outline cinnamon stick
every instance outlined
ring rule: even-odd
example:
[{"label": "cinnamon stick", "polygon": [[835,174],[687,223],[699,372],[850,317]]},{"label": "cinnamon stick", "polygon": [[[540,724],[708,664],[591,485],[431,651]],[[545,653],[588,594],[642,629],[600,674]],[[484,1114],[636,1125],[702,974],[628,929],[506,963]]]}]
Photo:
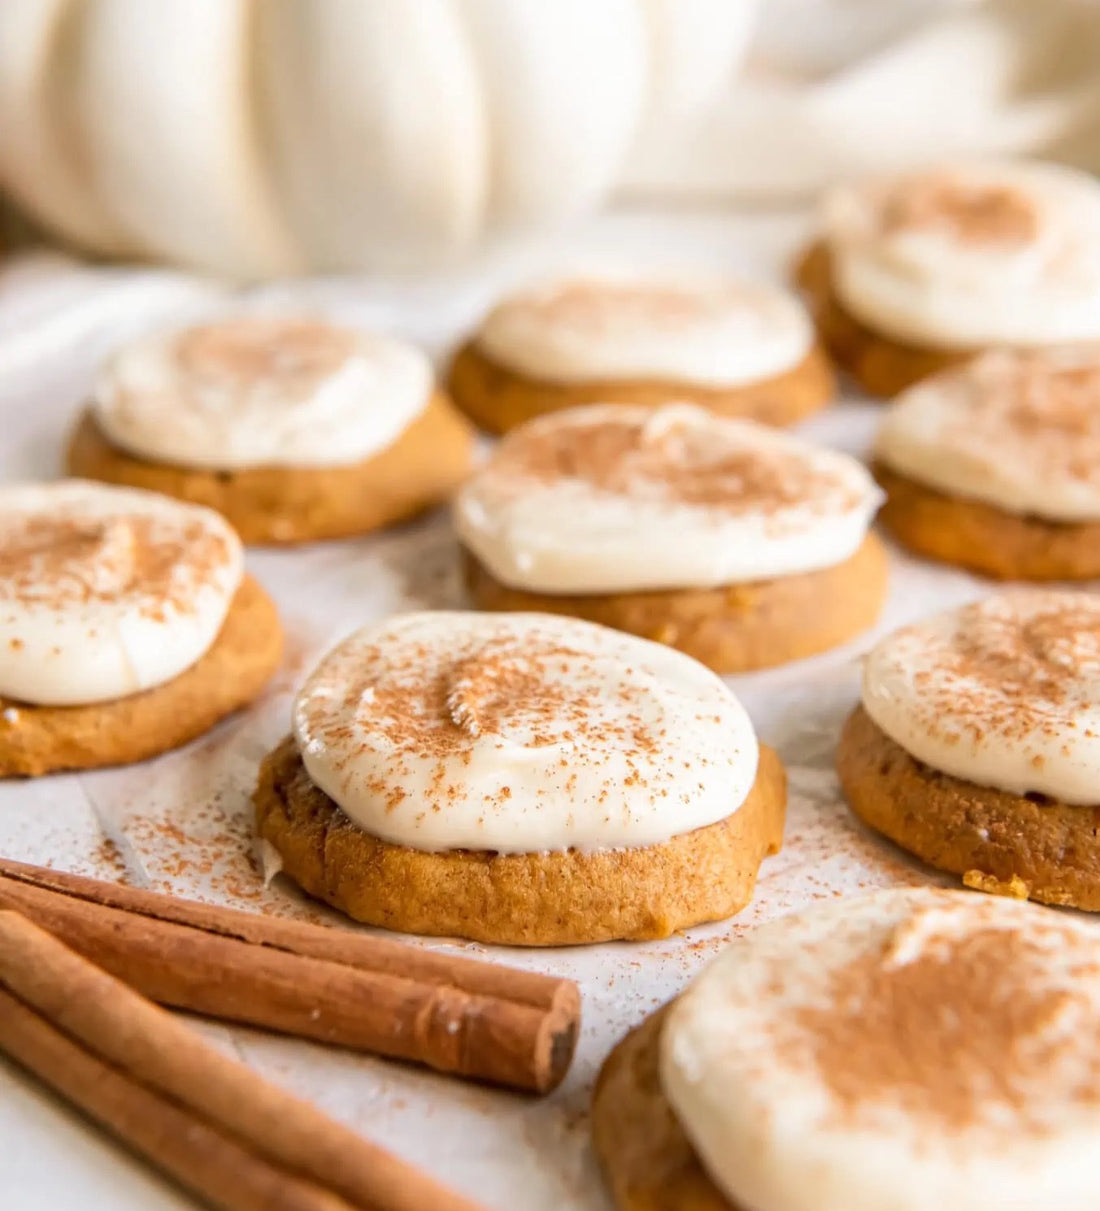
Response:
[{"label": "cinnamon stick", "polygon": [[0,859],[0,907],[18,910],[95,963],[155,1001],[186,1010],[428,1065],[437,1070],[542,1093],[557,1087],[570,1065],[579,1029],[580,995],[571,981],[459,957],[354,932],[261,916]]},{"label": "cinnamon stick", "polygon": [[0,910],[0,1047],[151,1161],[221,1211],[270,1211],[274,1207],[311,1211],[477,1211],[476,1205],[214,1050],[189,1029],[16,913]]}]

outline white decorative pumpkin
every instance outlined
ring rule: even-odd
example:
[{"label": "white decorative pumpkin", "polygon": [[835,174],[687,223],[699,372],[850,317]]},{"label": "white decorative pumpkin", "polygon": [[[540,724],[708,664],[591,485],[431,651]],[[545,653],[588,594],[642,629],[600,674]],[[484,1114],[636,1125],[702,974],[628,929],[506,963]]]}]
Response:
[{"label": "white decorative pumpkin", "polygon": [[430,263],[466,251],[490,232],[550,224],[594,204],[613,184],[634,141],[649,122],[704,105],[723,86],[745,41],[758,0],[0,0],[0,183],[29,213],[80,247],[99,253],[152,257],[233,276],[258,277],[297,272]]}]

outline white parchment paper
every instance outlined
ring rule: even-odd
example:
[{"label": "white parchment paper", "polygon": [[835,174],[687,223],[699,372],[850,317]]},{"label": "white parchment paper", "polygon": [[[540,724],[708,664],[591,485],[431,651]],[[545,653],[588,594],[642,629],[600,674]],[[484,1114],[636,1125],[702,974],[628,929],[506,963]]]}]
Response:
[{"label": "white parchment paper", "polygon": [[[607,1208],[588,1140],[587,1105],[601,1059],[626,1030],[683,986],[724,944],[760,922],[815,902],[883,886],[942,881],[855,823],[839,800],[831,759],[839,723],[856,699],[859,655],[873,634],[844,648],[773,672],[732,679],[765,741],[778,748],[789,769],[791,797],[785,849],[764,865],[755,901],[739,918],[662,942],[528,952],[428,940],[421,945],[458,949],[576,978],[584,990],[584,1026],[575,1064],[563,1087],[542,1102],[478,1087],[380,1060],[242,1029],[195,1022],[205,1036],[259,1072],[495,1209],[534,1211]],[[287,729],[290,694],[306,667],[331,643],[358,625],[395,611],[462,604],[453,536],[443,513],[372,539],[249,555],[250,568],[279,600],[289,638],[287,666],[259,705],[188,748],[138,767],[0,784],[0,854],[259,911],[354,926],[301,896],[281,877],[265,887],[251,837],[249,796],[258,759]],[[247,293],[248,306],[307,307],[408,335],[441,354],[505,283],[565,265],[681,266],[777,277],[808,228],[803,217],[634,213],[606,216],[567,236],[522,254],[502,248],[478,271],[431,283],[313,280]],[[145,271],[81,270],[55,260],[0,267],[0,478],[55,477],[65,433],[99,356],[129,331],[226,302],[220,289]],[[192,1205],[11,1066],[0,1060],[0,1205],[15,1211],[158,1211]],[[931,568],[895,554],[890,602],[877,634],[929,611],[978,595],[982,585],[968,576]],[[807,436],[863,453],[875,425],[876,405],[849,400],[803,427]]]}]

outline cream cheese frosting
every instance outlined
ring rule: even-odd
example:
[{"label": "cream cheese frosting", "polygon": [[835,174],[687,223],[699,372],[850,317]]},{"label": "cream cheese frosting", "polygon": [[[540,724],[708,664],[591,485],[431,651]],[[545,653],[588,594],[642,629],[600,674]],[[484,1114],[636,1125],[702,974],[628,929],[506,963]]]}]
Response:
[{"label": "cream cheese frosting", "polygon": [[1033,351],[995,351],[982,356],[960,368],[926,380],[901,395],[887,411],[876,440],[876,458],[892,470],[941,492],[987,503],[1012,514],[1032,515],[1056,522],[1100,521],[1100,345]]},{"label": "cream cheese frosting", "polygon": [[1065,591],[1022,589],[1005,592],[905,627],[879,642],[865,658],[862,704],[879,728],[917,760],[954,777],[1019,795],[1044,794],[1067,804],[1100,804],[1100,595]]},{"label": "cream cheese frosting", "polygon": [[322,467],[360,462],[393,444],[426,407],[433,389],[433,372],[425,354],[398,340],[308,318],[238,316],[191,328],[153,335],[122,348],[103,368],[96,383],[92,406],[97,423],[112,443],[140,457],[169,464],[214,470],[236,470],[267,466]]},{"label": "cream cheese frosting", "polygon": [[216,639],[244,573],[240,540],[226,522],[214,512],[143,491],[70,480],[47,484],[23,484],[0,488],[0,697],[40,705],[79,705],[117,699],[171,680],[199,660]]},{"label": "cream cheese frosting", "polygon": [[811,322],[798,301],[784,291],[765,284],[716,280],[622,280],[575,278],[548,283],[509,297],[488,313],[476,337],[477,345],[490,359],[533,378],[556,382],[581,382],[605,380],[663,380],[720,389],[771,379],[796,367],[810,351],[814,338]]},{"label": "cream cheese frosting", "polygon": [[695,406],[679,404],[658,408],[597,405],[557,412],[537,419],[507,435],[487,463],[458,494],[454,517],[461,541],[500,583],[534,592],[591,593],[715,587],[801,573],[842,563],[859,548],[882,497],[867,470],[855,460],[749,421],[722,418]]},{"label": "cream cheese frosting", "polygon": [[294,706],[294,731],[307,775],[361,828],[387,842],[427,851],[467,849],[510,853],[647,846],[726,818],[741,807],[755,780],[759,750],[751,724],[741,704],[719,678],[694,660],[674,650],[575,619],[535,614],[486,614],[441,611],[407,614],[353,633],[325,657],[303,686]]},{"label": "cream cheese frosting", "polygon": [[1033,346],[1100,339],[1100,182],[1076,169],[1033,162],[959,164],[836,187],[825,197],[824,236],[830,252],[834,290],[847,311],[873,329],[919,346],[961,350],[1000,345]]},{"label": "cream cheese frosting", "polygon": [[725,951],[674,1004],[662,1029],[659,1071],[663,1091],[700,1159],[732,1205],[760,1211],[983,1211],[996,1206],[1021,1211],[1093,1211],[1100,1169],[1095,1143],[1100,1126],[1100,935],[1090,926],[1026,903],[943,890],[897,890],[823,906],[758,928]]}]

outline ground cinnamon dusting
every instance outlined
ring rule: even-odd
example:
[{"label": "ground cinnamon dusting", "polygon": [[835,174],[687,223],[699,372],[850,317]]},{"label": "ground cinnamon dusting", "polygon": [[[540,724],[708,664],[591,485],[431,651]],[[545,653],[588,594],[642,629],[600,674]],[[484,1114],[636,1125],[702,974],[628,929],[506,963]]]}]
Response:
[{"label": "ground cinnamon dusting", "polygon": [[136,609],[145,616],[161,619],[168,613],[190,613],[196,608],[196,592],[230,561],[227,537],[200,521],[187,519],[170,526],[158,518],[122,514],[110,519],[87,518],[60,510],[56,515],[18,514],[0,519],[0,601],[31,603],[57,609],[97,600],[116,601],[121,597],[133,598]]},{"label": "ground cinnamon dusting", "polygon": [[355,337],[350,331],[315,320],[301,319],[246,318],[191,328],[180,334],[175,343],[175,358],[180,370],[198,379],[242,385],[272,378],[285,382],[298,379],[313,380],[326,377],[339,369],[355,352]]},{"label": "ground cinnamon dusting", "polygon": [[548,424],[509,435],[498,449],[490,470],[507,491],[528,492],[532,483],[547,484],[572,479],[603,493],[716,509],[728,514],[773,513],[799,505],[823,511],[841,511],[857,507],[860,494],[836,471],[798,454],[748,442],[741,448],[714,441],[694,427],[657,412],[647,424],[625,418],[578,424]]},{"label": "ground cinnamon dusting", "polygon": [[1054,482],[1069,480],[1100,486],[1100,357],[1095,355],[1078,361],[1041,353],[995,355],[958,372],[961,387],[956,416],[944,427],[944,440],[956,451],[970,454],[980,463],[994,460],[1003,464],[1007,458]]},{"label": "ground cinnamon dusting", "polygon": [[882,227],[887,234],[912,231],[943,230],[961,243],[1023,243],[1036,238],[1038,231],[1038,216],[1032,203],[1019,191],[1006,185],[974,183],[938,176],[907,179],[898,185],[885,200],[881,213]]},{"label": "ground cinnamon dusting", "polygon": [[[575,793],[578,770],[603,769],[608,748],[618,753],[618,772],[595,797],[610,812],[621,798],[623,786],[646,788],[652,796],[686,795],[680,772],[652,759],[669,740],[653,709],[648,684],[627,667],[616,685],[598,656],[537,631],[474,637],[457,634],[449,650],[435,642],[390,636],[329,658],[340,666],[332,678],[333,691],[315,693],[298,704],[305,723],[304,755],[336,750],[335,768],[352,772],[367,751],[372,759],[355,777],[391,812],[408,803],[408,786],[428,783],[420,820],[463,800],[469,791],[463,770],[485,749],[563,747],[559,774],[544,786],[530,788],[534,796]],[[506,780],[485,804],[501,808],[514,796]],[[713,761],[735,759],[724,753]]]},{"label": "ground cinnamon dusting", "polygon": [[734,286],[695,290],[668,283],[620,283],[579,279],[562,283],[549,292],[509,301],[505,306],[514,314],[528,313],[533,321],[563,326],[598,336],[621,329],[648,328],[673,329],[690,326],[745,304]]},{"label": "ground cinnamon dusting", "polygon": [[[1048,1127],[1034,1090],[1046,1081],[1059,1081],[1059,1100],[1091,1105],[1100,1104],[1100,1050],[1079,1046],[1073,1027],[1082,1002],[1071,981],[1060,987],[1051,981],[1043,950],[1064,940],[1038,927],[1030,936],[1022,931],[991,927],[961,937],[937,939],[938,945],[923,947],[912,961],[894,953],[896,940],[838,970],[831,982],[829,1004],[800,1009],[794,1023],[844,1122],[863,1123],[875,1119],[884,1103],[957,1132],[980,1125],[1004,1127],[1006,1111],[1013,1127],[1004,1134],[1006,1147],[1023,1131],[1042,1134]],[[1092,955],[1083,958],[1075,975],[1097,977],[1097,965]],[[1073,1069],[1070,1089],[1065,1088],[1067,1061]],[[1085,1005],[1085,1021],[1096,1011]]]},{"label": "ground cinnamon dusting", "polygon": [[[990,730],[1007,737],[1062,736],[1068,718],[1094,706],[1080,699],[1081,677],[1100,671],[1100,602],[1086,595],[1069,593],[1033,593],[1025,591],[975,603],[959,610],[951,642],[935,651],[935,672],[926,669],[914,675],[925,723],[933,735],[942,735],[945,726],[955,730],[961,718],[969,734],[978,741]],[[950,707],[949,721],[944,722],[946,707]]]}]

